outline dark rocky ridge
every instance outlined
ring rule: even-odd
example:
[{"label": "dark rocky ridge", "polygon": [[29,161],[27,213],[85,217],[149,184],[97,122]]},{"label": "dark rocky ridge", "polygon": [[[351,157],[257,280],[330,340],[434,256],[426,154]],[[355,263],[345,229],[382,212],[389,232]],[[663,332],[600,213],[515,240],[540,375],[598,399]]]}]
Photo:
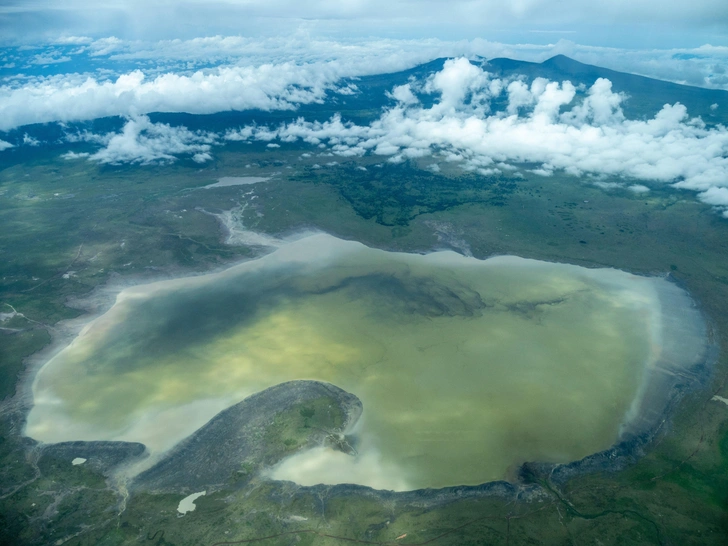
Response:
[{"label": "dark rocky ridge", "polygon": [[303,381],[286,382],[264,390],[219,413],[206,424],[169,451],[162,460],[136,477],[132,485],[133,489],[142,490],[186,493],[201,490],[216,489],[228,483],[244,462],[249,461],[257,468],[263,462],[266,447],[261,439],[261,434],[272,425],[277,415],[310,401],[326,397],[334,401],[346,417],[340,430],[327,430],[311,427],[304,448],[322,444],[332,433],[341,433],[361,415],[362,405],[357,397],[333,385],[317,381]]},{"label": "dark rocky ridge", "polygon": [[401,509],[405,507],[416,508],[427,511],[453,502],[470,499],[498,498],[510,501],[520,500],[537,501],[549,498],[549,493],[537,483],[512,483],[505,481],[493,481],[473,486],[455,486],[438,489],[423,489],[408,491],[377,490],[366,486],[350,484],[303,486],[290,482],[281,482],[271,495],[271,500],[278,505],[283,506],[294,504],[296,500],[312,494],[327,501],[350,498],[369,499],[379,504],[394,503]]}]

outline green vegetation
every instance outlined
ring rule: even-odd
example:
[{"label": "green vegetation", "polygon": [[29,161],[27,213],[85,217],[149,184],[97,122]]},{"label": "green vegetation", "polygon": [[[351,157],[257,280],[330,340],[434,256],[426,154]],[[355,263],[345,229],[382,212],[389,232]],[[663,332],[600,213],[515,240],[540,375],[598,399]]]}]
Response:
[{"label": "green vegetation", "polygon": [[[40,350],[50,342],[50,336],[47,330],[37,328],[26,330],[21,329],[27,326],[27,320],[17,326],[5,326],[10,330],[0,334],[0,399],[13,395],[21,372],[23,368],[23,359]],[[5,324],[21,322],[21,318],[6,322]]]},{"label": "green vegetation", "polygon": [[366,220],[373,219],[378,223],[387,226],[407,226],[411,220],[422,214],[439,212],[464,204],[488,204],[496,206],[505,206],[507,197],[516,189],[516,179],[501,175],[487,176],[468,174],[450,177],[421,170],[415,170],[409,165],[375,165],[365,169],[352,161],[343,165],[328,169],[307,169],[304,174],[295,176],[292,180],[309,181],[333,185],[360,216]]},{"label": "green vegetation", "polygon": [[307,403],[302,407],[283,412],[277,415],[267,429],[261,440],[265,448],[265,454],[261,457],[262,463],[269,465],[278,462],[282,457],[292,454],[307,443],[311,428],[326,431],[340,429],[346,417],[339,411],[339,407],[329,398],[323,397]]}]

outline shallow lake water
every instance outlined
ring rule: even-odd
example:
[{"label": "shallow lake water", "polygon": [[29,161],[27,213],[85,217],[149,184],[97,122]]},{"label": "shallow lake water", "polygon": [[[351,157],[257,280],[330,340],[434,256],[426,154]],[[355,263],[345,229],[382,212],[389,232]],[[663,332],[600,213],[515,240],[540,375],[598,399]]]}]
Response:
[{"label": "shallow lake water", "polygon": [[704,326],[686,294],[664,279],[641,277],[611,269],[591,269],[506,256],[477,261],[448,251],[422,255],[384,252],[322,234],[287,244],[270,255],[215,274],[156,283],[124,290],[111,310],[87,326],[74,342],[48,362],[38,375],[33,388],[35,404],[29,416],[26,434],[45,442],[112,439],[144,442],[153,454],[163,452],[226,407],[261,389],[292,379],[315,379],[331,382],[361,398],[365,411],[354,431],[360,439],[357,457],[322,448],[296,455],[271,471],[271,477],[307,483],[358,483],[397,490],[477,483],[503,478],[514,465],[527,461],[568,462],[609,447],[642,407],[646,384],[667,358],[671,366],[692,366],[704,349]]}]

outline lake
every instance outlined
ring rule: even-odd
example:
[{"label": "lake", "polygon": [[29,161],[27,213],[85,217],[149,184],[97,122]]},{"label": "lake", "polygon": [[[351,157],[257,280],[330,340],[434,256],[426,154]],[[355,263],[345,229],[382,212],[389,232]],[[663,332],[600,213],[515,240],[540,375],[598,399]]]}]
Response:
[{"label": "lake", "polygon": [[658,415],[669,389],[654,390],[666,370],[688,369],[704,356],[706,327],[687,294],[664,278],[638,276],[612,269],[591,269],[506,256],[480,260],[445,251],[424,255],[387,252],[319,233],[284,245],[271,254],[218,273],[149,284],[124,290],[108,312],[87,325],[78,337],[40,370],[33,386],[34,403],[25,433],[44,442],[79,440],[123,440],[144,442],[153,454],[162,453],[225,408],[262,389],[292,379],[326,380],[360,397],[365,411],[352,432],[359,438],[358,455],[350,456],[324,447],[300,453],[270,471],[270,477],[304,483],[356,483],[397,490],[479,483],[502,478],[523,461],[568,462],[607,448],[648,413]]}]

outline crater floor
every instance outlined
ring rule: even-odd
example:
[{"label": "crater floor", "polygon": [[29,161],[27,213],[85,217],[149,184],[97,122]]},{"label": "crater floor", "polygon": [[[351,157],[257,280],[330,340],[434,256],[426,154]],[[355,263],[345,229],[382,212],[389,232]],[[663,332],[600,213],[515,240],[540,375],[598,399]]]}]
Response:
[{"label": "crater floor", "polygon": [[360,439],[354,456],[323,447],[298,453],[270,471],[271,477],[303,483],[357,483],[398,490],[480,483],[505,477],[509,469],[525,461],[568,462],[605,449],[625,434],[647,428],[662,414],[678,370],[686,372],[704,357],[706,326],[686,293],[663,278],[643,277],[612,269],[591,269],[506,256],[480,260],[445,251],[422,255],[386,252],[321,234],[285,244],[274,253],[218,273],[124,289],[109,312],[90,323],[79,336],[40,370],[33,386],[34,402],[25,434],[45,442],[80,440],[124,440],[144,443],[157,456],[190,434],[223,409],[262,389],[297,378],[328,381],[356,395],[363,403],[363,415],[352,431]]}]

